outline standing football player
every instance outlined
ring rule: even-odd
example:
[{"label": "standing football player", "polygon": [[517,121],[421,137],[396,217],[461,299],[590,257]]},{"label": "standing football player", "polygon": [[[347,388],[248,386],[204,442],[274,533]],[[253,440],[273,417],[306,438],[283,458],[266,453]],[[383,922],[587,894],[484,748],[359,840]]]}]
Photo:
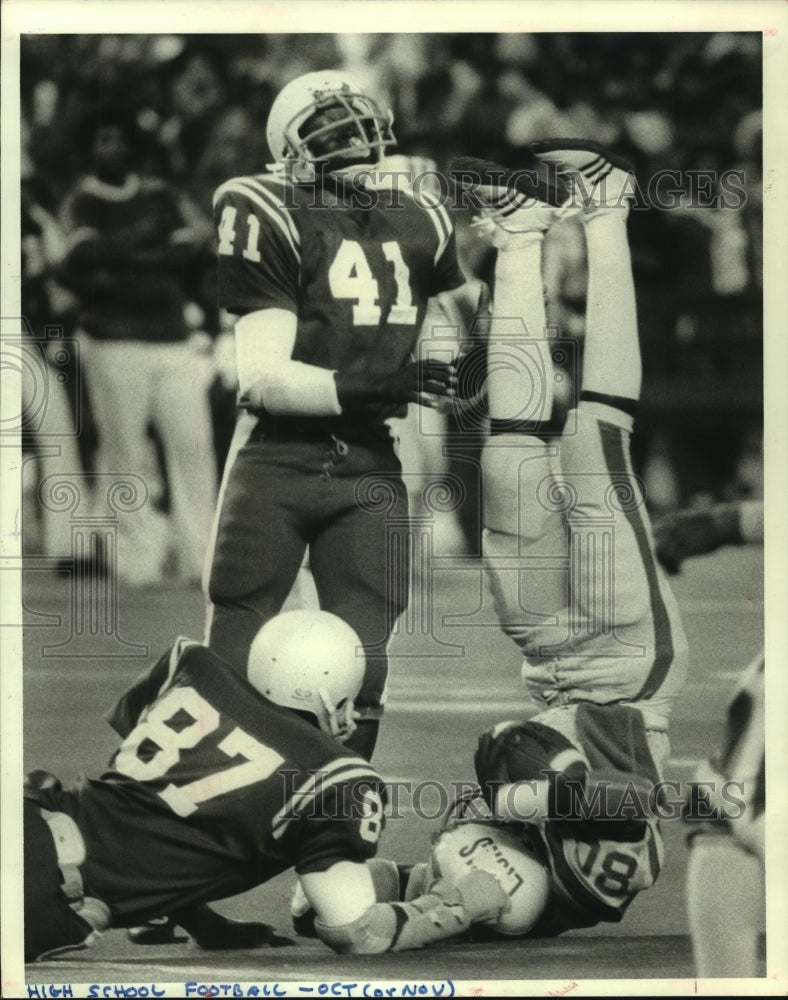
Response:
[{"label": "standing football player", "polygon": [[375,746],[387,669],[386,643],[408,600],[409,557],[400,532],[389,528],[407,522],[407,495],[387,418],[403,415],[409,402],[431,407],[454,392],[454,371],[450,359],[413,358],[428,299],[465,282],[457,261],[454,232],[445,209],[397,183],[375,184],[375,165],[395,142],[388,114],[341,72],[320,70],[291,81],[276,98],[267,123],[267,139],[277,164],[268,173],[231,179],[215,192],[220,307],[234,315],[241,412],[226,466],[205,582],[210,605],[206,640],[210,648],[241,671],[258,627],[279,611],[297,575],[307,548],[320,606],[346,620],[359,635],[366,651],[366,674],[357,702],[358,726],[350,745],[369,760]]},{"label": "standing football player", "polygon": [[[488,814],[519,829],[550,881],[549,907],[541,877],[534,879],[536,902],[512,933],[550,933],[620,918],[636,894],[653,883],[661,868],[662,848],[653,796],[669,751],[667,730],[671,708],[686,679],[687,645],[674,597],[658,567],[642,490],[630,463],[630,440],[641,382],[640,356],[627,224],[634,183],[628,164],[591,142],[547,139],[530,147],[538,163],[553,165],[572,185],[574,195],[564,208],[541,203],[518,190],[519,177],[485,162],[462,160],[454,175],[481,208],[479,224],[498,248],[486,370],[492,433],[483,452],[484,552],[488,576],[501,626],[523,652],[522,678],[539,711],[526,723],[502,723],[480,737],[475,763]],[[542,284],[542,241],[554,219],[579,210],[585,231],[589,274],[581,395],[559,438],[551,435],[552,377]],[[460,842],[462,862],[453,871],[467,870],[472,844]]]},{"label": "standing football player", "polygon": [[[699,765],[696,772],[697,791],[690,794],[687,811],[689,856],[686,887],[687,907],[696,973],[700,977],[756,978],[760,972],[759,942],[765,923],[764,857],[765,853],[765,657],[762,649],[746,668],[728,704],[722,744],[713,755]],[[679,511],[665,515],[655,526],[656,554],[668,573],[680,573],[684,560],[730,545],[764,544],[764,506],[762,500],[742,500],[715,504],[706,509]],[[738,802],[726,801],[724,788],[734,785]]]},{"label": "standing football player", "polygon": [[203,645],[181,638],[119,701],[108,718],[123,741],[101,778],[82,778],[67,791],[51,773],[31,772],[25,784],[24,823],[25,958],[31,961],[86,945],[109,927],[128,927],[165,915],[188,930],[204,949],[286,944],[267,924],[229,922],[205,904],[252,889],[294,865],[304,895],[317,915],[315,930],[336,951],[366,953],[417,947],[467,928],[473,920],[499,913],[507,904],[493,877],[480,871],[455,885],[432,884],[424,895],[405,906],[397,904],[399,881],[395,864],[374,859],[384,822],[382,778],[367,763],[340,744],[353,732],[353,700],[361,687],[364,670],[357,636],[345,622],[323,611],[292,611],[271,619],[252,640],[247,678],[231,668]]}]

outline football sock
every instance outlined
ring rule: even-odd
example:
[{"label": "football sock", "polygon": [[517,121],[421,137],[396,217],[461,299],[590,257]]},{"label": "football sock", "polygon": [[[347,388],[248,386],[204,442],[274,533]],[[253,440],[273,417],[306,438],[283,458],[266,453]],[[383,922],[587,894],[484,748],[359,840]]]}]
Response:
[{"label": "football sock", "polygon": [[497,250],[487,381],[490,418],[501,421],[523,421],[533,424],[550,420],[553,407],[553,376],[550,346],[546,339],[546,320],[542,276],[542,232],[528,233],[525,242],[510,250]]},{"label": "football sock", "polygon": [[586,216],[585,224],[589,271],[582,387],[585,392],[611,397],[622,397],[631,404],[639,398],[641,383],[641,361],[638,334],[635,292],[625,220],[620,212]]},{"label": "football sock", "polygon": [[754,978],[758,976],[759,957],[758,950],[760,933],[764,923],[764,890],[762,869],[759,860],[739,847],[730,836],[701,836],[692,839],[687,874],[687,909],[697,975],[701,977]]}]

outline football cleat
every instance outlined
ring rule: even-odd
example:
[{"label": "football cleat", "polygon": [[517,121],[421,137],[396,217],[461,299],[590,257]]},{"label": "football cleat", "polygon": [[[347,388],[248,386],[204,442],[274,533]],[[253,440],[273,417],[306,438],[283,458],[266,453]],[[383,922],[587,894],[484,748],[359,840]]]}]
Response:
[{"label": "football cleat", "polygon": [[570,139],[549,139],[532,142],[528,148],[538,161],[555,166],[572,191],[571,202],[588,217],[614,211],[621,213],[625,218],[636,192],[636,184],[632,165],[625,159],[593,141]]},{"label": "football cleat", "polygon": [[572,188],[560,171],[545,167],[535,160],[533,166],[512,172],[491,161],[469,157],[456,157],[450,165],[449,171],[458,187],[466,194],[471,205],[481,213],[471,222],[479,236],[488,239],[499,249],[515,249],[540,237],[556,220],[578,213],[579,209],[572,201]]},{"label": "football cleat", "polygon": [[176,943],[183,943],[189,940],[185,934],[176,934],[177,925],[168,917],[162,918],[154,918],[143,924],[128,928],[126,933],[129,941],[137,945],[150,946],[166,945]]}]

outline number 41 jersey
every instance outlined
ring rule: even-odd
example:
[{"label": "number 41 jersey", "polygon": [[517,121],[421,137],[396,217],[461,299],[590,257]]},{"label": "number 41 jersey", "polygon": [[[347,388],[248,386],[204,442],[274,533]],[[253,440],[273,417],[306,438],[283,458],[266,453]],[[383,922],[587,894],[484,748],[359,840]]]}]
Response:
[{"label": "number 41 jersey", "polygon": [[204,646],[181,638],[118,702],[108,719],[124,740],[101,779],[82,778],[66,804],[86,840],[87,860],[82,870],[89,890],[111,908],[114,926],[126,926],[191,904],[224,898],[248,890],[294,865],[298,874],[324,870],[339,860],[363,861],[375,854],[383,823],[382,780],[368,764],[292,712],[274,705]]},{"label": "number 41 jersey", "polygon": [[393,184],[372,189],[338,182],[329,176],[319,183],[296,184],[272,174],[233,178],[218,189],[213,200],[218,235],[219,306],[236,315],[268,308],[282,308],[298,316],[293,360],[344,372],[393,372],[410,360],[430,297],[463,284],[450,217],[445,207],[414,188]]}]

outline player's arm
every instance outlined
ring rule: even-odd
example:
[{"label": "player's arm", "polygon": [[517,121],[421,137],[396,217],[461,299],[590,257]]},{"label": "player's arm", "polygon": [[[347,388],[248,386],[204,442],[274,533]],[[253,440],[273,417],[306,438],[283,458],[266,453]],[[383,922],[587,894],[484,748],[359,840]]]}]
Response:
[{"label": "player's arm", "polygon": [[271,308],[248,313],[238,320],[235,327],[237,363],[241,405],[283,416],[334,416],[377,402],[434,404],[435,397],[453,395],[454,368],[445,362],[428,360],[410,363],[397,372],[352,374],[303,363],[292,358],[297,328],[297,315],[288,309]]},{"label": "player's arm", "polygon": [[488,345],[492,319],[491,296],[489,287],[484,282],[480,282],[475,311],[468,328],[467,334],[457,359],[457,397],[461,400],[480,400],[485,392],[487,373]]},{"label": "player's arm", "polygon": [[452,886],[439,880],[428,887],[423,894],[409,902],[399,902],[399,877],[386,878],[386,863],[374,858],[385,821],[381,779],[359,759],[359,774],[349,780],[341,776],[347,773],[348,758],[340,760],[336,779],[328,772],[324,773],[323,786],[316,796],[300,800],[300,817],[288,822],[284,836],[290,837],[298,858],[295,868],[303,894],[315,913],[314,932],[331,948],[340,953],[369,954],[422,947],[431,942],[452,937],[466,930],[473,922],[498,914],[509,902],[493,876],[475,870]]},{"label": "player's arm", "polygon": [[764,543],[764,517],[763,502],[755,500],[716,504],[706,509],[681,511],[666,515],[655,524],[654,531],[656,554],[660,563],[667,572],[674,574],[679,572],[684,558],[709,553],[725,545],[738,545]]},{"label": "player's arm", "polygon": [[156,218],[150,218],[150,232],[145,233],[146,222],[144,218],[118,234],[120,243],[128,243],[128,262],[147,268],[176,268],[187,263],[209,248],[212,235],[212,227],[210,222],[189,198],[172,190],[161,182],[151,180],[150,184],[159,187],[162,196],[167,198],[171,214],[170,230],[165,237]]},{"label": "player's arm", "polygon": [[180,636],[171,647],[123,693],[114,706],[106,715],[107,721],[124,740],[138,724],[143,711],[154,702],[177,672],[182,656],[187,649],[199,645],[194,641]]},{"label": "player's arm", "polygon": [[425,892],[410,902],[377,902],[371,871],[365,863],[339,861],[325,871],[301,874],[300,881],[304,894],[316,913],[315,932],[331,948],[338,953],[367,954],[414,949],[458,935],[466,930],[475,922],[499,916],[507,904],[507,898],[495,877],[486,872],[472,870],[453,886],[439,878]]}]

